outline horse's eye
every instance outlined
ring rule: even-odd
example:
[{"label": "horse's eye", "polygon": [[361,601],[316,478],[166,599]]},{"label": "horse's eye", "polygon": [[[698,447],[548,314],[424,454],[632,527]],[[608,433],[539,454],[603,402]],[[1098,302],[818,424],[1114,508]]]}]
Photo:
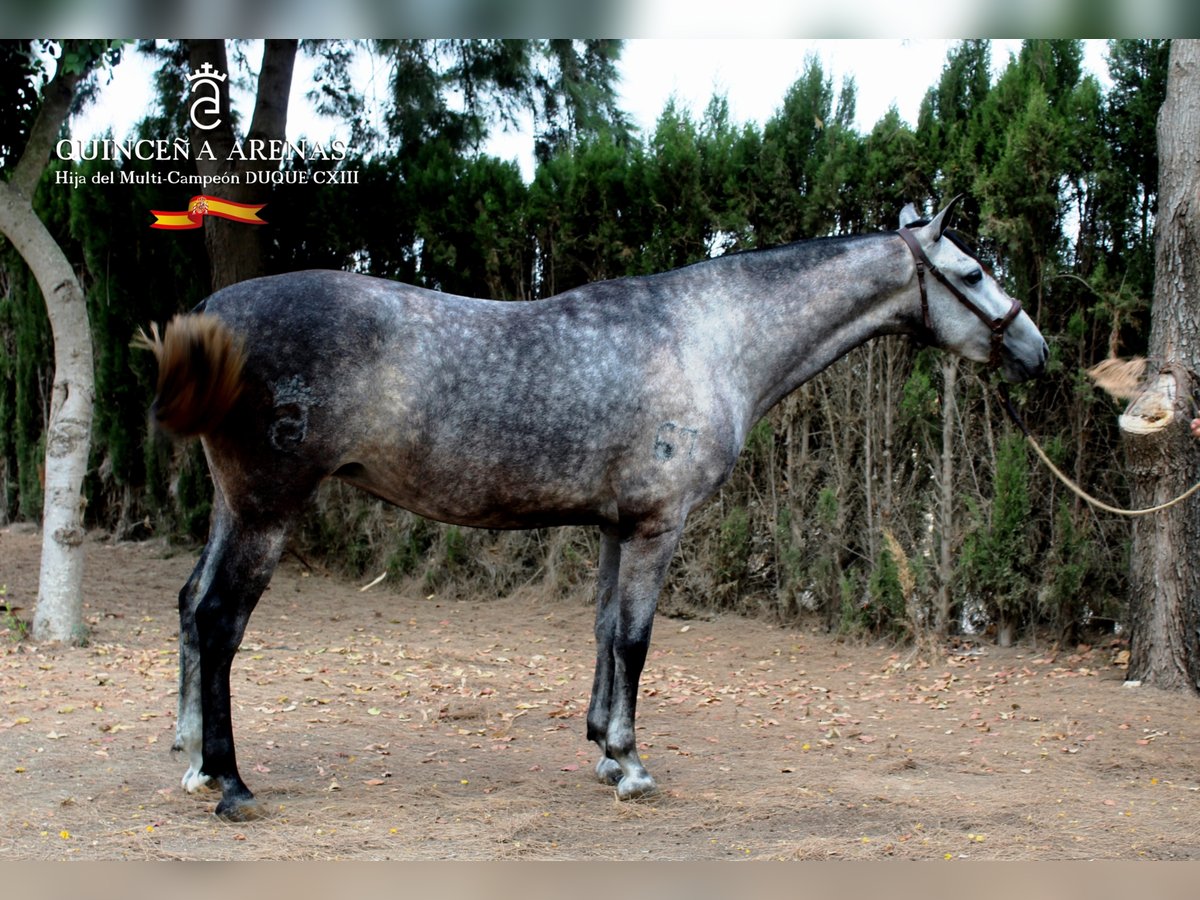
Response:
[{"label": "horse's eye", "polygon": [[970,285],[975,285],[981,282],[983,275],[981,269],[976,269],[964,276],[964,281]]}]

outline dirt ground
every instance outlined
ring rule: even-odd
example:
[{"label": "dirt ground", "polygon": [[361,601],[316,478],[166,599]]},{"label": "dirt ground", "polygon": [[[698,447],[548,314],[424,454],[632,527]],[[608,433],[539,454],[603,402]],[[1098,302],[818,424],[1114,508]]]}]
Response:
[{"label": "dirt ground", "polygon": [[[652,798],[623,804],[591,775],[596,752],[583,735],[592,666],[591,612],[586,603],[546,599],[531,588],[524,597],[466,600],[352,584],[287,559],[258,607],[234,667],[232,684],[240,769],[267,813],[258,821],[230,825],[213,817],[217,793],[184,794],[179,783],[187,762],[172,755],[177,666],[175,597],[196,555],[161,543],[115,543],[96,535],[87,542],[86,611],[93,637],[86,648],[43,647],[17,637],[18,624],[8,617],[0,639],[0,859],[824,859],[828,858],[1113,859],[1200,857],[1200,701],[1147,688],[1126,688],[1118,644],[1078,647],[961,645],[929,665],[894,647],[850,645],[824,633],[729,616],[689,621],[659,617],[642,687],[637,734],[661,790]],[[36,591],[40,537],[27,527],[0,528],[0,585],[19,619],[30,619]]]}]

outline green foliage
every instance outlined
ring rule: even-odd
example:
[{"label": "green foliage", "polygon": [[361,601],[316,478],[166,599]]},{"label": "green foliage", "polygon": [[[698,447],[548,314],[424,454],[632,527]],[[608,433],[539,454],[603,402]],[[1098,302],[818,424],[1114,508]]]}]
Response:
[{"label": "green foliage", "polygon": [[196,540],[202,539],[207,534],[212,505],[212,485],[206,462],[198,444],[193,442],[185,447],[180,455],[183,461],[176,477],[176,499],[179,518],[179,527],[183,535]]},{"label": "green foliage", "polygon": [[960,578],[965,589],[979,597],[992,617],[997,620],[1018,623],[1028,620],[1030,601],[1035,585],[1030,524],[1032,509],[1029,488],[1030,475],[1027,449],[1023,436],[1015,432],[1008,432],[998,446],[993,479],[990,515],[986,520],[979,511],[973,529],[965,539],[959,563]]},{"label": "green foliage", "polygon": [[869,620],[867,605],[862,593],[862,588],[852,573],[848,572],[838,577],[836,585],[836,597],[838,602],[839,618],[837,622],[837,629],[839,633],[847,635],[859,635],[867,631]]},{"label": "green foliage", "polygon": [[965,194],[958,218],[958,227],[970,234],[978,233],[979,215],[978,199],[974,195],[974,183],[984,162],[989,130],[983,123],[983,110],[990,91],[990,43],[982,40],[967,40],[950,51],[938,84],[927,92],[918,120],[916,139],[933,165],[922,167],[933,196],[948,197]]},{"label": "green foliage", "polygon": [[[120,60],[126,41],[101,39],[57,41],[43,39],[31,40],[0,39],[0,174],[12,167],[20,157],[40,105],[40,92],[49,74],[46,59],[56,59],[55,66],[62,75],[86,76],[98,69],[114,65]],[[89,95],[93,86],[85,77],[76,89],[81,100]]]},{"label": "green foliage", "polygon": [[813,512],[814,523],[818,538],[815,542],[815,552],[807,570],[820,608],[832,614],[840,609],[844,620],[846,613],[846,574],[843,570],[840,559],[841,549],[840,505],[836,489],[826,485],[818,493]]},{"label": "green foliage", "polygon": [[1059,503],[1055,518],[1056,533],[1052,553],[1051,577],[1045,593],[1044,601],[1050,618],[1057,626],[1057,631],[1067,637],[1084,620],[1087,601],[1083,591],[1085,583],[1096,567],[1096,549],[1083,529],[1077,526],[1068,501],[1064,499]]},{"label": "green foliage", "polygon": [[64,74],[82,75],[100,60],[112,66],[120,60],[121,47],[126,41],[112,41],[105,39],[94,39],[90,40],[77,40],[64,43],[60,51],[59,65]]},{"label": "green foliage", "polygon": [[549,73],[534,75],[539,130],[534,153],[541,162],[561,151],[569,151],[580,139],[594,139],[602,135],[612,135],[620,144],[630,141],[631,126],[627,116],[619,106],[616,86],[619,79],[617,64],[622,48],[622,41],[606,39],[571,40],[554,39],[540,43],[540,53],[551,64]]},{"label": "green foliage", "polygon": [[14,425],[17,413],[15,392],[17,355],[16,346],[16,305],[11,291],[0,294],[0,521],[7,521],[15,517],[20,496]]},{"label": "green foliage", "polygon": [[529,213],[541,266],[539,296],[549,296],[590,281],[643,272],[644,262],[642,251],[647,236],[642,148],[625,146],[607,135],[580,141],[572,154],[559,154],[539,166],[530,189]]},{"label": "green foliage", "polygon": [[645,246],[645,268],[649,271],[662,271],[707,258],[713,219],[707,196],[698,131],[690,116],[678,112],[673,101],[669,101],[659,120],[651,141],[644,167],[645,184],[649,200],[650,225]]},{"label": "green foliage", "polygon": [[[158,185],[120,182],[122,174],[147,176],[164,173],[167,163],[144,161],[88,161],[75,165],[73,173],[90,181],[86,189],[42,189],[38,196],[51,198],[60,207],[44,214],[65,224],[63,242],[84,258],[89,276],[84,282],[93,338],[97,402],[93,424],[92,459],[86,488],[92,522],[121,530],[149,516],[154,532],[200,538],[206,534],[211,506],[211,487],[200,448],[189,445],[179,456],[185,463],[173,474],[170,453],[164,438],[153,435],[145,413],[156,381],[152,354],[129,347],[136,329],[150,322],[164,322],[177,312],[194,306],[204,296],[209,277],[202,241],[160,239],[165,232],[151,232],[145,227],[149,208],[169,208],[178,198]],[[164,485],[178,475],[176,496],[170,497]],[[130,248],[131,237],[144,233],[149,237]]]},{"label": "green foliage", "polygon": [[746,578],[751,548],[750,518],[747,509],[740,505],[732,505],[719,525],[717,557],[716,561],[719,583],[724,586],[729,585],[737,586]]},{"label": "green foliage", "polygon": [[706,109],[698,136],[698,148],[701,170],[701,183],[705,192],[705,203],[712,219],[705,225],[708,242],[713,253],[721,253],[755,246],[756,236],[750,223],[757,201],[754,186],[754,178],[761,149],[761,137],[756,128],[748,125],[739,130],[731,121],[727,99],[720,95],[715,95]]},{"label": "green foliage", "polygon": [[848,80],[836,95],[831,82],[816,57],[808,57],[803,74],[785,95],[781,109],[765,124],[752,185],[756,202],[749,216],[759,247],[805,238],[844,232],[862,220],[855,209],[844,201],[853,199],[853,187],[858,181],[861,141],[851,128],[854,115],[854,84]]},{"label": "green foliage", "polygon": [[819,493],[815,511],[818,523],[823,527],[831,530],[835,527],[838,513],[838,500],[836,490],[831,487],[823,487]]},{"label": "green foliage", "polygon": [[466,542],[461,529],[456,526],[448,526],[445,532],[445,563],[448,570],[453,571],[457,569],[465,563],[467,559]]},{"label": "green foliage", "polygon": [[788,598],[793,599],[798,590],[803,584],[804,571],[802,550],[798,545],[792,530],[792,510],[784,505],[778,510],[775,533],[776,563],[780,587]]},{"label": "green foliage", "polygon": [[0,628],[7,633],[10,640],[14,642],[21,642],[29,635],[30,624],[18,617],[5,598],[7,593],[7,588],[6,584],[0,584]]},{"label": "green foliage", "polygon": [[29,41],[11,40],[0,40],[0,97],[10,98],[5,102],[0,102],[0,173],[9,168],[20,158],[40,102],[39,87],[45,73]]},{"label": "green foliage", "polygon": [[[6,417],[0,424],[0,442],[10,480],[15,472],[15,484],[6,485],[5,496],[16,496],[16,516],[36,521],[40,517],[43,499],[42,476],[44,453],[44,434],[49,412],[49,401],[53,378],[53,358],[49,323],[40,291],[31,273],[10,263],[15,271],[6,296],[1,302],[4,308],[3,317],[12,329],[6,342],[14,351],[1,367],[8,384],[0,397],[0,410]],[[9,260],[16,254],[9,249]]]},{"label": "green foliage", "polygon": [[910,373],[902,388],[899,408],[901,415],[901,427],[909,433],[931,441],[940,424],[940,401],[934,379],[933,365],[934,359],[931,353],[923,351],[917,355]]},{"label": "green foliage", "polygon": [[[823,235],[895,227],[898,210],[910,200],[926,211],[952,194],[966,194],[955,224],[978,242],[1008,289],[1022,300],[1051,341],[1054,377],[1022,397],[1031,423],[1062,423],[1049,448],[1057,460],[1088,475],[1096,492],[1119,497],[1125,488],[1110,410],[1077,372],[1107,354],[1144,351],[1154,270],[1153,231],[1157,184],[1155,123],[1166,80],[1167,41],[1125,40],[1110,43],[1111,89],[1082,74],[1079,42],[1029,40],[993,74],[990,42],[972,39],[954,46],[913,127],[891,109],[863,135],[854,128],[855,84],[834,82],[812,57],[765,125],[735,123],[720,95],[698,117],[675,103],[664,108],[651,134],[636,136],[616,101],[617,41],[454,41],[310,42],[320,59],[313,87],[324,109],[348,123],[357,153],[343,162],[288,160],[288,171],[355,170],[359,183],[330,189],[310,183],[269,189],[271,231],[264,262],[269,273],[315,267],[351,269],[450,291],[520,301],[544,297],[593,280],[653,272],[723,253]],[[731,585],[708,602],[798,615],[814,608],[830,627],[896,635],[908,627],[897,560],[868,537],[887,524],[912,548],[912,566],[931,555],[930,523],[940,512],[943,438],[951,443],[951,544],[958,552],[957,587],[986,599],[990,615],[1065,630],[1092,614],[1119,616],[1125,576],[1121,526],[1066,514],[1043,472],[1029,468],[1020,440],[1005,436],[991,459],[996,409],[974,378],[959,378],[951,423],[936,353],[891,342],[885,352],[857,351],[750,430],[742,463],[705,522],[707,539],[690,528],[682,556],[711,583]],[[145,175],[144,183],[39,190],[37,210],[80,270],[93,325],[98,399],[88,491],[88,523],[124,531],[149,517],[153,532],[202,539],[208,526],[212,490],[198,445],[176,446],[148,429],[144,413],[153,389],[153,360],[128,348],[133,329],[194,306],[212,280],[202,235],[149,231],[147,210],[178,205],[179,189],[150,183],[175,163],[96,161],[70,165],[73,175]],[[337,489],[302,528],[300,541],[355,576],[380,571],[442,585],[475,577],[510,586],[552,569],[570,584],[585,582],[594,553],[588,538],[504,537],[435,525]],[[47,321],[37,286],[10,249],[0,246],[0,520],[39,516],[41,452],[53,364]],[[17,158],[36,111],[42,70],[28,42],[0,42],[0,171]],[[167,42],[141,45],[158,63],[159,104],[138,128],[143,138],[183,132],[187,118],[186,47]],[[515,165],[478,152],[488,130],[532,112],[537,168],[528,184]],[[372,120],[350,77],[356,54],[370,50],[388,73],[390,101],[383,121]],[[77,45],[65,65],[73,67],[112,49]]]},{"label": "green foliage", "polygon": [[449,525],[438,528],[435,533],[436,540],[426,558],[424,573],[424,586],[426,590],[435,590],[463,575],[464,569],[470,565],[471,561],[464,533],[458,526]]},{"label": "green foliage", "polygon": [[901,584],[899,567],[890,547],[883,545],[868,578],[868,594],[871,601],[863,611],[866,627],[873,633],[898,635],[904,632],[906,616],[906,605],[904,591]]},{"label": "green foliage", "polygon": [[753,426],[746,440],[744,451],[748,457],[757,460],[764,460],[774,443],[775,437],[774,429],[770,417],[765,417]]},{"label": "green foliage", "polygon": [[464,159],[453,155],[445,143],[435,142],[425,145],[420,152],[426,157],[407,185],[411,193],[411,206],[416,209],[416,232],[421,236],[417,259],[421,282],[426,286],[461,295],[491,297],[497,299],[528,299],[532,278],[528,234],[525,224],[526,189],[516,164],[487,157]]},{"label": "green foliage", "polygon": [[436,537],[436,530],[424,519],[414,518],[407,527],[398,532],[396,546],[387,559],[386,566],[389,575],[401,577],[411,575],[416,572]]},{"label": "green foliage", "polygon": [[861,171],[858,175],[857,199],[864,230],[896,228],[898,224],[898,212],[908,203],[933,194],[929,178],[929,148],[924,146],[909,126],[901,120],[898,112],[893,106],[874,127],[863,142]]}]

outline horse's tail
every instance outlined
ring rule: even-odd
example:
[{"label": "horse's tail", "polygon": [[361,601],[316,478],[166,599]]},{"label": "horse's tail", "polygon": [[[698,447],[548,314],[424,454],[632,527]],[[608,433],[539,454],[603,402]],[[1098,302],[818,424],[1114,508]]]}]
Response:
[{"label": "horse's tail", "polygon": [[152,324],[149,336],[140,328],[134,344],[153,351],[158,363],[157,393],[150,414],[160,427],[180,437],[188,437],[209,433],[219,426],[240,396],[243,386],[244,352],[240,341],[224,323],[210,314],[175,315],[160,336],[157,324]]}]

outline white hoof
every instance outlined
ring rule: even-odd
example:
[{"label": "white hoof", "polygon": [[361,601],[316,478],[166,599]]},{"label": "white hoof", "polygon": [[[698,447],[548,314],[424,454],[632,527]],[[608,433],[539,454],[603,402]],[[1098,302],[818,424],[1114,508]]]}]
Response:
[{"label": "white hoof", "polygon": [[188,793],[194,793],[201,788],[207,785],[210,781],[210,776],[203,774],[194,768],[189,767],[182,779],[182,787]]},{"label": "white hoof", "polygon": [[613,759],[604,755],[598,761],[595,768],[595,776],[600,783],[614,786],[617,785],[623,776],[623,772],[619,764]]},{"label": "white hoof", "polygon": [[657,785],[653,778],[648,774],[631,776],[627,775],[621,778],[617,786],[617,796],[621,801],[639,798],[652,794],[657,791]]}]

